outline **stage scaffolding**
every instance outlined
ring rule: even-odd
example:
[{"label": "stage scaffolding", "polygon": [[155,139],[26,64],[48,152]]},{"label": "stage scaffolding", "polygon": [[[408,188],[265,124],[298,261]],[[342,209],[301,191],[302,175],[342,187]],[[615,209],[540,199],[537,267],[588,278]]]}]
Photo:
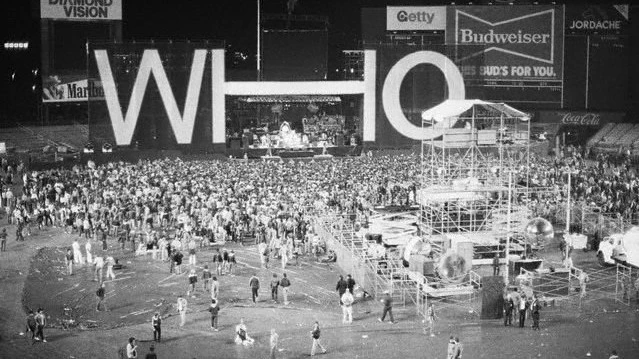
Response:
[{"label": "stage scaffolding", "polygon": [[490,237],[497,241],[498,255],[503,258],[505,246],[499,246],[500,242],[506,243],[507,234],[513,237],[523,228],[529,215],[526,205],[517,203],[514,186],[521,179],[528,184],[528,170],[530,158],[530,121],[527,115],[504,104],[494,104],[481,101],[469,100],[472,104],[462,111],[439,118],[434,114],[430,117],[425,112],[422,127],[424,133],[440,130],[442,135],[438,137],[433,136],[421,142],[421,188],[419,196],[422,232],[426,241],[431,243],[435,260],[446,253],[449,244],[445,241],[449,234],[462,234],[470,241],[478,237],[479,233],[490,233]]}]

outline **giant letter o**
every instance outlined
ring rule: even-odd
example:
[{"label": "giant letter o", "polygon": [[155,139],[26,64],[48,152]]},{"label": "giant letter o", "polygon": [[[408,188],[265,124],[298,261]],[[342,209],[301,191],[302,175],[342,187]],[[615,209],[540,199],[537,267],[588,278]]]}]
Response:
[{"label": "giant letter o", "polygon": [[439,136],[441,131],[434,131],[431,129],[423,129],[411,123],[405,116],[401,107],[400,98],[400,87],[407,73],[415,66],[422,63],[434,65],[444,74],[448,89],[449,99],[465,99],[465,87],[463,78],[457,66],[447,57],[442,54],[431,51],[419,51],[408,55],[399,60],[391,69],[388,73],[383,86],[382,99],[383,107],[386,115],[390,123],[398,132],[407,137],[416,140],[425,140]]}]

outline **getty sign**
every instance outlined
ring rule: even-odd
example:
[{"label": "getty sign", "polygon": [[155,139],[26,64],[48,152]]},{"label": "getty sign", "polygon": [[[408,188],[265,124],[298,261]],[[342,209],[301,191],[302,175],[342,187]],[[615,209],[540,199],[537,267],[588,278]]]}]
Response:
[{"label": "getty sign", "polygon": [[[102,85],[107,108],[117,145],[126,146],[131,144],[151,75],[153,76],[175,137],[178,144],[191,144],[207,57],[211,56],[211,105],[212,137],[214,145],[226,143],[225,132],[226,111],[225,106],[225,96],[304,95],[363,95],[363,141],[374,142],[376,138],[376,52],[372,50],[364,50],[364,81],[317,81],[283,82],[262,81],[256,82],[238,82],[225,80],[225,62],[223,49],[195,49],[194,51],[183,109],[179,109],[158,49],[144,49],[125,114],[122,106],[118,92],[123,90],[117,88],[107,50],[97,49],[93,52]],[[437,67],[444,75],[447,83],[449,99],[465,99],[465,88],[463,79],[458,67],[447,57],[434,51],[419,51],[407,55],[396,62],[387,74],[382,86],[382,105],[387,119],[398,132],[411,139],[417,140],[428,139],[441,135],[434,129],[423,129],[411,123],[404,114],[400,102],[400,89],[403,79],[411,69],[420,64],[427,64]]]}]

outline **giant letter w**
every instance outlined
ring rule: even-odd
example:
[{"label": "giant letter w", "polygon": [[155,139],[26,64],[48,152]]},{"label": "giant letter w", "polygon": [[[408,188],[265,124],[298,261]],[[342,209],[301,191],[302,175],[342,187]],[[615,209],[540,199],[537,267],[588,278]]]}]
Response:
[{"label": "giant letter w", "polygon": [[190,144],[194,127],[207,52],[205,49],[195,50],[184,107],[183,118],[179,110],[169,82],[161,61],[158,51],[154,49],[144,51],[125,116],[123,114],[116,87],[106,50],[95,50],[94,52],[107,106],[117,145],[130,145],[135,129],[150,75],[153,74],[172,128],[178,144]]}]

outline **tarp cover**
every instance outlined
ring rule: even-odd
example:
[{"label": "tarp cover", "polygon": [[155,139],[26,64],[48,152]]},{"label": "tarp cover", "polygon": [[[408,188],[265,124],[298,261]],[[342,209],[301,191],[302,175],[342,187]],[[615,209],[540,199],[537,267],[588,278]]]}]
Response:
[{"label": "tarp cover", "polygon": [[459,118],[472,118],[474,114],[475,119],[501,118],[508,119],[517,118],[526,121],[531,117],[525,113],[503,103],[494,103],[476,99],[468,99],[466,100],[446,100],[440,104],[427,110],[422,113],[422,119],[425,121],[434,121],[438,126],[447,127],[451,127]]}]

